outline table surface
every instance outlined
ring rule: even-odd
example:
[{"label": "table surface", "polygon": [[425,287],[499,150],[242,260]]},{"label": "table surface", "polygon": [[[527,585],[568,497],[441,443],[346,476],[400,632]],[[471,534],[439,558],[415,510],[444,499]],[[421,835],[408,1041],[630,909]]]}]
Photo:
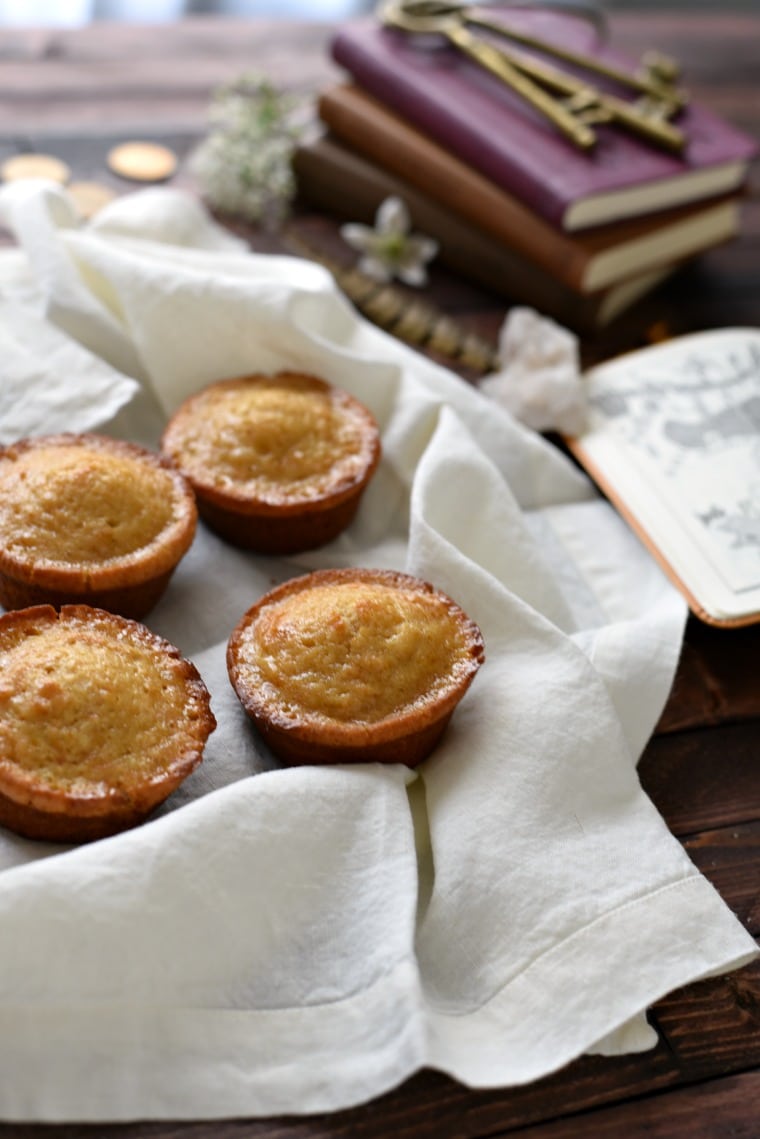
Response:
[{"label": "table surface", "polygon": [[[0,1125],[0,1139],[73,1139],[86,1136],[168,1139],[387,1139],[478,1139],[530,1135],[532,1139],[572,1139],[588,1135],[632,1139],[756,1139],[760,1134],[760,963],[735,973],[689,986],[664,998],[650,1012],[661,1041],[653,1052],[618,1058],[583,1058],[549,1078],[525,1088],[472,1092],[436,1072],[421,1072],[394,1091],[365,1106],[332,1115],[210,1122],[145,1122],[126,1125]],[[167,142],[184,156],[204,131],[211,92],[220,84],[257,68],[306,95],[337,78],[326,48],[333,28],[327,24],[194,18],[172,26],[96,25],[74,30],[0,29],[0,160],[16,152],[43,150],[66,158],[76,178],[106,181],[122,192],[134,187],[108,174],[105,157],[114,140],[142,138]],[[760,627],[722,632],[691,620],[672,696],[639,766],[643,785],[694,861],[756,938],[760,927]],[[726,325],[760,325],[760,169],[754,167],[740,239],[701,257],[599,336],[582,340],[583,357],[590,362],[642,344],[657,336]],[[611,18],[611,40],[634,55],[653,45],[680,58],[691,94],[760,137],[760,16],[722,14],[718,5],[715,14],[652,12]],[[508,305],[435,267],[426,299],[472,334],[493,342]],[[289,237],[336,249],[339,243],[333,220],[299,215]],[[248,232],[254,247],[271,248],[273,237]],[[463,382],[474,377],[462,368]]]}]

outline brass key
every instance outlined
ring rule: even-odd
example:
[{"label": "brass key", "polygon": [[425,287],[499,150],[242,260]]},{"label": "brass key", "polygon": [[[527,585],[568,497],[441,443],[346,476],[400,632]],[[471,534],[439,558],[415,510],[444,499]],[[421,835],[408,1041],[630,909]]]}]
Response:
[{"label": "brass key", "polygon": [[449,40],[452,44],[519,94],[577,145],[587,150],[595,144],[596,138],[594,131],[573,112],[565,107],[539,86],[505,52],[478,38],[468,31],[459,11],[454,9],[441,16],[409,15],[400,0],[390,0],[379,9],[382,23],[410,33],[438,34]]},{"label": "brass key", "polygon": [[[471,9],[445,0],[385,0],[379,11],[380,20],[386,25],[414,34],[439,34],[504,82],[551,122],[576,145],[585,150],[591,149],[598,140],[591,124],[616,124],[660,147],[673,152],[680,152],[686,143],[683,133],[668,120],[683,104],[683,95],[667,84],[667,64],[663,63],[657,75],[638,76],[605,67],[604,74],[645,94],[645,99],[634,103],[602,92],[568,72],[532,57],[499,49],[468,32],[466,24],[472,23],[510,39],[514,38],[512,31],[501,24],[470,15]],[[529,36],[532,46],[539,46],[549,54],[556,54],[553,46]],[[572,63],[586,62],[586,57],[562,51],[565,57],[572,55]]]},{"label": "brass key", "polygon": [[456,14],[466,24],[496,33],[517,43],[564,61],[586,71],[597,74],[633,91],[662,101],[674,111],[683,107],[688,100],[686,92],[673,86],[679,76],[679,66],[672,57],[651,50],[642,57],[638,71],[628,71],[592,56],[571,50],[555,43],[543,40],[522,30],[490,18],[479,8],[452,0],[398,0],[406,16],[433,19]]}]

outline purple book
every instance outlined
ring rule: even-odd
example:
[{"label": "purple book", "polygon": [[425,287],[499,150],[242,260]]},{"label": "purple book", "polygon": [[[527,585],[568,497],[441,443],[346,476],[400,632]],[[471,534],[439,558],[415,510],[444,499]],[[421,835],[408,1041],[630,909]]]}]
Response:
[{"label": "purple book", "polygon": [[[618,127],[596,126],[598,141],[592,152],[581,151],[502,83],[438,37],[412,36],[382,27],[374,18],[345,23],[331,42],[333,58],[361,87],[556,226],[568,230],[580,230],[731,192],[742,186],[750,160],[759,152],[756,141],[703,108],[690,103],[675,121],[688,140],[684,154],[676,156],[647,143]],[[594,31],[580,18],[549,12],[499,9],[499,18],[563,46],[598,55],[631,71],[636,64],[606,47],[594,48]]]}]

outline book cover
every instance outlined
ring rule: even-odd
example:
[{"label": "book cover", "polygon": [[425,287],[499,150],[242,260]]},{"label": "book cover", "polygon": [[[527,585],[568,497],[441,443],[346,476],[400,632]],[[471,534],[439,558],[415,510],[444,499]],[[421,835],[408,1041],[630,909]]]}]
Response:
[{"label": "book cover", "polygon": [[343,84],[324,91],[318,101],[319,116],[334,137],[408,182],[510,248],[516,250],[577,291],[589,294],[669,261],[682,260],[738,233],[740,213],[737,197],[715,199],[573,235],[558,231],[511,194],[506,192],[353,84]]},{"label": "book cover", "polygon": [[582,436],[567,442],[573,452],[644,541],[685,596],[693,612],[707,623],[728,626],[760,621],[760,329],[724,328],[691,334],[633,352],[592,369],[586,377],[590,410],[589,426]]},{"label": "book cover", "polygon": [[510,301],[529,305],[582,333],[603,327],[666,278],[676,266],[664,264],[586,297],[571,289],[513,249],[505,247],[405,182],[360,156],[326,134],[301,144],[294,154],[293,165],[301,199],[342,220],[371,224],[383,199],[396,194],[406,202],[414,228],[439,242],[439,260],[464,277]]},{"label": "book cover", "polygon": [[[690,103],[676,121],[689,140],[683,155],[668,154],[621,129],[606,125],[598,127],[598,143],[591,153],[579,150],[505,84],[438,37],[414,36],[384,27],[372,18],[345,23],[331,40],[332,57],[360,86],[468,164],[522,201],[556,227],[572,231],[661,210],[735,190],[745,181],[748,163],[757,153],[756,141],[701,106]],[[577,18],[553,12],[497,9],[495,16],[531,31],[549,41],[586,51],[591,49],[589,26]],[[604,47],[597,54],[630,69],[635,64]]]}]

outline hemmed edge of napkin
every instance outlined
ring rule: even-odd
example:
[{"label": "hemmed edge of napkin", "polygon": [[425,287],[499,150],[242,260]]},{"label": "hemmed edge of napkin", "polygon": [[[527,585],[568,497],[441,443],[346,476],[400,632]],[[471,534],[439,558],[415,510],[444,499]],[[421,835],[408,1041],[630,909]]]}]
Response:
[{"label": "hemmed edge of napkin", "polygon": [[[593,1048],[596,1043],[668,993],[697,980],[738,969],[760,955],[760,949],[707,880],[695,873],[605,914],[535,960],[480,1009],[459,1015],[430,1008],[429,1065],[476,1089],[525,1085],[556,1071]],[[606,961],[605,976],[595,973],[598,961]]]},{"label": "hemmed edge of napkin", "polygon": [[[126,1122],[141,1119],[189,1120],[312,1114],[342,1110],[369,1101],[395,1087],[425,1064],[425,1032],[416,962],[403,960],[369,989],[334,1003],[283,1009],[194,1008],[98,1005],[78,1008],[44,1006],[0,1009],[0,1039],[10,1043],[0,1050],[4,1086],[0,1094],[0,1120],[11,1122]],[[380,1039],[375,1039],[378,1025],[384,1026]]]}]

